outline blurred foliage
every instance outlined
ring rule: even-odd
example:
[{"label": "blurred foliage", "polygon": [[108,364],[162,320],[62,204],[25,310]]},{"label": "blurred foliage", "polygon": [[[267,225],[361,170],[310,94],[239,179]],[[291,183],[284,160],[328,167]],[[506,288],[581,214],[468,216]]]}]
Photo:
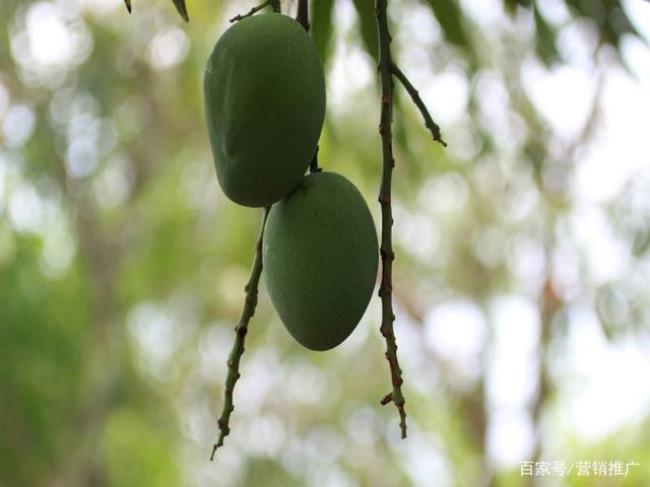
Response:
[{"label": "blurred foliage", "polygon": [[334,0],[324,0],[312,3],[310,15],[311,17],[311,34],[322,60],[324,66],[327,66],[332,46],[332,16],[334,4]]},{"label": "blurred foliage", "polygon": [[[534,305],[541,326],[529,379],[533,390],[522,409],[532,431],[529,459],[635,459],[643,464],[631,477],[606,485],[650,485],[648,418],[591,444],[550,420],[561,416],[573,378],[557,370],[572,353],[568,346],[575,307],[592,310],[611,344],[648,338],[648,252],[650,237],[645,181],[634,177],[613,201],[597,209],[616,240],[630,255],[629,275],[604,281],[593,274],[583,245],[569,228],[576,228],[575,169],[598,128],[598,109],[575,139],[559,137],[541,113],[523,79],[526,65],[551,70],[569,64],[559,36],[573,27],[597,40],[588,50],[593,78],[619,69],[625,39],[641,39],[624,5],[615,0],[553,2],[566,15],[548,16],[545,1],[504,0],[498,22],[484,24],[466,2],[446,0],[396,0],[389,3],[396,59],[422,92],[431,95],[430,85],[443,77],[453,83],[436,84],[433,115],[458,96],[461,116],[440,119],[449,150],[435,146],[406,94],[397,89],[395,145],[396,330],[405,377],[410,439],[400,443],[394,409],[378,406],[390,383],[379,331],[379,309],[375,302],[349,342],[331,353],[306,352],[291,340],[276,316],[264,289],[248,336],[230,436],[214,463],[207,462],[220,410],[226,359],[241,304],[261,212],[233,205],[218,190],[204,126],[201,87],[204,62],[230,16],[251,7],[240,2],[188,2],[191,21],[186,25],[168,2],[136,1],[130,17],[119,0],[2,0],[0,8],[0,486],[349,485],[479,485],[492,479],[495,485],[522,485],[518,466],[500,466],[488,454],[492,408],[488,391],[495,327],[491,309],[500,296],[518,295]],[[373,203],[379,185],[379,104],[374,62],[377,48],[372,0],[312,1],[313,37],[330,74],[328,118],[318,159],[323,167],[346,174]],[[431,313],[441,304],[459,302],[486,322],[485,338],[467,366],[430,345]],[[573,475],[570,485],[589,485]]]}]

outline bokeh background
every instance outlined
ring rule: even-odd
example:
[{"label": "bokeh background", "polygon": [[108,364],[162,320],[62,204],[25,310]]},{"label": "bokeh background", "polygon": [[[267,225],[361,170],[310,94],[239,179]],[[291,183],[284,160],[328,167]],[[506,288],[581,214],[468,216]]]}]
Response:
[{"label": "bokeh background", "polygon": [[[129,17],[121,0],[1,0],[0,5],[0,486],[309,486],[650,485],[650,47],[650,3],[639,0],[391,0],[394,56],[419,90],[450,145],[446,150],[434,144],[405,92],[396,90],[394,203],[396,332],[405,381],[409,438],[400,441],[395,407],[378,405],[390,388],[377,297],[347,343],[327,353],[305,351],[290,338],[274,311],[263,286],[248,338],[229,436],[212,464],[208,460],[221,409],[227,357],[233,338],[262,212],[229,203],[218,188],[203,120],[202,71],[209,52],[231,17],[252,7],[251,2],[188,0],[191,21],[185,25],[168,0],[136,0]],[[375,66],[376,39],[371,0],[314,0],[312,30],[328,73],[328,113],[321,142],[320,165],[349,177],[366,195],[377,222],[380,165],[379,96]],[[639,463],[625,476],[521,476],[523,461],[617,461]],[[284,1],[283,10],[294,14],[296,2]]]}]

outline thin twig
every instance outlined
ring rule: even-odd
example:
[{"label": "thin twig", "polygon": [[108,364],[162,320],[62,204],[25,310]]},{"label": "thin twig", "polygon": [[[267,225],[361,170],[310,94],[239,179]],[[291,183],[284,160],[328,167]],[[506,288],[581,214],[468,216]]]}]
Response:
[{"label": "thin twig", "polygon": [[382,93],[381,98],[381,116],[379,128],[382,142],[383,165],[382,178],[379,197],[382,216],[382,229],[380,250],[382,265],[382,275],[379,293],[382,303],[382,321],[380,330],[386,341],[386,357],[390,367],[392,387],[392,392],[388,394],[382,399],[381,404],[386,404],[392,401],[399,411],[401,435],[405,439],[407,434],[406,422],[405,401],[401,390],[402,380],[402,375],[397,356],[397,346],[393,328],[395,318],[393,310],[392,297],[392,263],[394,259],[394,253],[392,247],[392,220],[391,191],[392,171],[395,163],[392,148],[392,120],[393,98],[392,61],[390,49],[391,36],[389,32],[387,16],[387,0],[376,0],[375,5],[379,42],[379,59],[378,68],[381,80]]},{"label": "thin twig", "polygon": [[245,14],[240,14],[228,20],[232,23],[242,20],[253,15],[257,12],[263,9],[268,6],[272,5],[273,1],[271,0],[267,0],[259,5],[252,8]]},{"label": "thin twig", "polygon": [[233,400],[233,394],[236,382],[240,378],[239,367],[240,360],[245,350],[244,344],[249,322],[254,314],[257,303],[258,285],[263,266],[262,257],[262,246],[264,230],[270,207],[264,209],[264,215],[257,243],[255,256],[249,280],[245,288],[246,293],[245,304],[238,324],[235,328],[236,336],[235,341],[227,362],[228,370],[224,393],[224,404],[218,424],[220,431],[218,441],[214,444],[210,459],[213,460],[216,450],[223,445],[224,439],[230,432],[229,425],[230,415],[234,409]]},{"label": "thin twig", "polygon": [[131,0],[124,0],[125,2],[126,7],[129,14],[131,13],[132,9]]},{"label": "thin twig", "polygon": [[304,28],[308,33],[310,29],[309,14],[308,0],[298,0],[298,6],[296,19]]},{"label": "thin twig", "polygon": [[410,96],[412,100],[424,118],[425,125],[433,135],[433,139],[445,147],[447,146],[446,142],[442,139],[440,128],[433,120],[426,106],[420,96],[418,91],[411,83],[405,74],[401,71],[397,65],[393,63],[391,66],[391,71],[404,87]]}]

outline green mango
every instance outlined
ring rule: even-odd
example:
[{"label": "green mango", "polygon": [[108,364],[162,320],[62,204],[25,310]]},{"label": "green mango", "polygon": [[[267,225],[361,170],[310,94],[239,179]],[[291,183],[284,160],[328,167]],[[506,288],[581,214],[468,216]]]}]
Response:
[{"label": "green mango", "polygon": [[225,194],[237,204],[254,207],[268,206],[281,199],[299,184],[314,155],[323,124],[326,104],[324,71],[314,43],[301,25],[292,18],[276,13],[268,13],[243,19],[228,29],[217,42],[208,60],[204,76],[204,95],[208,132],[219,182]]},{"label": "green mango", "polygon": [[266,225],[263,244],[263,262],[265,273],[265,281],[271,300],[286,328],[299,343],[312,350],[328,350],[343,342],[354,330],[368,306],[376,281],[378,265],[378,245],[375,227],[370,211],[361,194],[351,182],[339,174],[323,172],[305,176],[299,186],[285,198],[271,208]]}]

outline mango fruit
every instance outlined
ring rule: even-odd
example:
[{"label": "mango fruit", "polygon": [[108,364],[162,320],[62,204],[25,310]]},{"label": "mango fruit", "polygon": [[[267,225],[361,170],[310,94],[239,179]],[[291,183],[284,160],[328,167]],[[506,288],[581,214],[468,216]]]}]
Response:
[{"label": "mango fruit", "polygon": [[219,38],[208,60],[204,75],[204,98],[208,132],[219,184],[226,195],[235,202],[245,206],[256,207],[267,206],[281,199],[299,184],[315,152],[323,124],[326,104],[324,70],[313,42],[302,26],[292,18],[276,13],[268,13],[245,18],[232,26]]},{"label": "mango fruit", "polygon": [[368,306],[376,281],[378,265],[378,246],[376,230],[370,211],[360,192],[349,180],[336,173],[322,172],[305,176],[297,188],[271,208],[266,225],[263,243],[263,261],[266,285],[272,302],[288,331],[302,345],[313,350],[328,350],[343,342],[354,330]]}]

